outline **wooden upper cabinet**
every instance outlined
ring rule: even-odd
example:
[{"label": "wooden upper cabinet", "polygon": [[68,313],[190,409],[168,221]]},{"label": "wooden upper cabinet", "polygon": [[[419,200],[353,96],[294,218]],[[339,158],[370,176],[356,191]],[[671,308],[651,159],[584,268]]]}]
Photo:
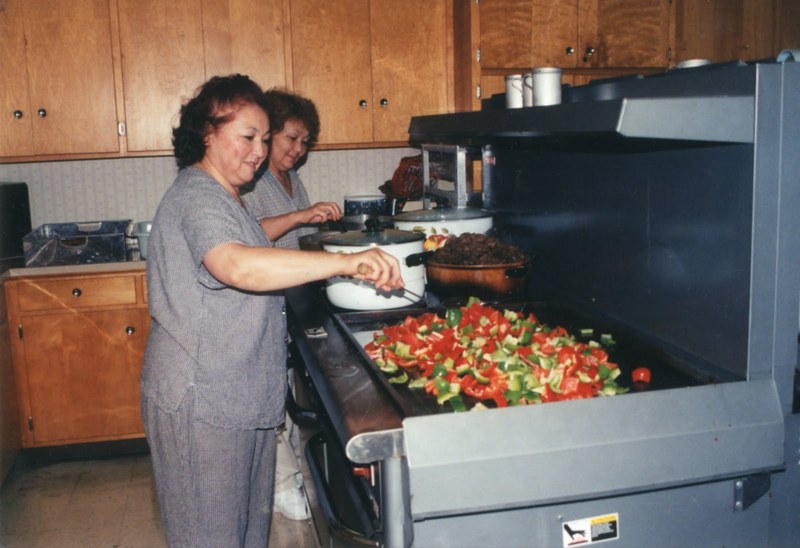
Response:
[{"label": "wooden upper cabinet", "polygon": [[0,5],[0,79],[0,156],[21,156],[33,154],[33,129],[32,124],[33,116],[29,104],[24,28],[22,24],[23,6],[21,0],[10,0]]},{"label": "wooden upper cabinet", "polygon": [[399,3],[394,0],[372,0],[370,12],[370,30],[372,50],[372,78],[374,123],[373,140],[379,142],[408,141],[408,129],[411,116],[422,114],[438,114],[448,112],[452,90],[448,67],[448,32],[446,1],[408,0]]},{"label": "wooden upper cabinet", "polygon": [[442,0],[409,0],[402,2],[387,0],[343,0],[335,2],[319,2],[315,0],[292,0],[290,5],[293,89],[316,103],[321,119],[320,144],[343,144],[407,142],[410,117],[414,115],[447,112],[451,103],[452,67],[448,65],[448,45],[447,2]]},{"label": "wooden upper cabinet", "polygon": [[256,2],[249,0],[203,0],[202,11],[206,77],[236,73],[245,74],[249,76],[265,89],[286,86],[285,59],[286,55],[284,38],[282,0],[260,0]]},{"label": "wooden upper cabinet", "polygon": [[782,50],[791,48],[795,49],[800,47],[800,3],[796,0],[775,0],[776,6],[775,37],[773,51],[776,55]]},{"label": "wooden upper cabinet", "polygon": [[247,0],[118,0],[120,41],[128,152],[171,151],[172,128],[178,125],[180,108],[210,76],[245,73],[264,88],[286,85],[282,0],[269,0],[254,2]]},{"label": "wooden upper cabinet", "polygon": [[327,144],[369,142],[372,138],[372,87],[369,25],[370,21],[369,0],[341,0],[334,2],[319,2],[315,0],[291,0],[292,59],[293,89],[315,102],[320,116],[321,128],[319,142]]},{"label": "wooden upper cabinet", "polygon": [[118,6],[122,76],[125,99],[125,119],[127,127],[127,148],[130,152],[171,150],[171,130],[178,123],[180,107],[205,80],[201,0],[117,0]]},{"label": "wooden upper cabinet", "polygon": [[[59,0],[4,0],[0,5],[0,35],[2,39],[0,77],[0,105],[4,108],[0,125],[0,156],[73,154],[78,153],[115,153],[119,151],[119,140],[108,0],[75,0],[66,5]],[[18,120],[12,115],[19,110]]]},{"label": "wooden upper cabinet", "polygon": [[578,49],[576,53],[576,67],[667,67],[670,61],[670,20],[672,8],[670,0],[579,0],[578,25],[579,30]]},{"label": "wooden upper cabinet", "polygon": [[480,33],[481,65],[482,69],[528,68],[536,66],[556,66],[564,68],[647,67],[666,67],[669,61],[671,4],[669,0],[482,0],[480,6]]},{"label": "wooden upper cabinet", "polygon": [[480,4],[480,31],[481,67],[485,69],[514,67],[553,66],[565,66],[569,63],[574,64],[574,55],[570,56],[568,50],[576,51],[578,32],[578,0],[482,0]]},{"label": "wooden upper cabinet", "polygon": [[[676,62],[691,59],[708,59],[715,62],[762,59],[774,56],[778,51],[773,44],[775,16],[773,2],[762,0],[683,0],[677,5],[676,24]],[[778,24],[782,19],[779,6]]]}]

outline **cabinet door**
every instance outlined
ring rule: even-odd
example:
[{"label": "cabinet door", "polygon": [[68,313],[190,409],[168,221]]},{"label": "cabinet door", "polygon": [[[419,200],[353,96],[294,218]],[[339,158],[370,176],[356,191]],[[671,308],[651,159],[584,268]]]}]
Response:
[{"label": "cabinet door", "polygon": [[32,113],[29,106],[24,29],[22,23],[22,0],[8,0],[0,4],[0,78],[0,157],[33,155]]},{"label": "cabinet door", "polygon": [[485,69],[510,68],[529,69],[535,66],[548,66],[569,67],[575,65],[578,30],[577,7],[578,0],[482,0],[480,4],[480,31],[481,67]]},{"label": "cabinet door", "polygon": [[577,67],[665,67],[669,64],[671,0],[579,0],[578,8],[578,33]]},{"label": "cabinet door", "polygon": [[56,442],[62,443],[131,437],[144,432],[140,417],[139,378],[147,333],[143,309],[83,312],[79,314],[57,314],[26,317],[23,321],[23,336],[34,443],[40,445]]},{"label": "cabinet door", "polygon": [[[707,59],[717,62],[721,62],[740,59],[758,59],[770,57],[774,54],[773,47],[773,20],[774,16],[772,3],[761,0],[685,0],[678,4],[676,16],[676,62],[691,59]],[[778,21],[782,20],[779,14]]]},{"label": "cabinet door", "polygon": [[180,107],[190,98],[205,79],[203,48],[201,0],[118,0],[119,26],[128,152],[171,150],[171,130],[178,123]]},{"label": "cabinet door", "polygon": [[775,13],[775,33],[773,51],[776,55],[784,49],[791,48],[797,48],[800,44],[800,3],[796,0],[776,0]]},{"label": "cabinet door", "polygon": [[[4,1],[5,8],[24,28],[25,54],[20,54],[18,29],[12,32],[9,46],[14,58],[11,66],[2,68],[4,73],[9,69],[14,72],[16,84],[10,86],[10,93],[18,96],[23,85],[18,79],[24,79],[27,71],[28,103],[24,108],[23,120],[29,120],[32,128],[33,153],[38,155],[57,154],[119,152],[109,7],[107,0],[75,0],[67,4],[58,0],[27,0],[18,4],[16,0]],[[12,147],[11,153],[31,153],[24,131],[18,147]],[[26,69],[22,71],[20,62],[26,60]],[[4,35],[3,50],[7,46]]]},{"label": "cabinet door", "polygon": [[[372,89],[370,47],[370,13],[369,0],[338,0],[334,2],[320,2],[316,0],[292,0],[290,7],[292,42],[292,58],[293,90],[315,101],[321,120],[320,144],[364,143],[372,141]],[[393,29],[400,35],[408,29]],[[396,3],[398,9],[403,3]]]},{"label": "cabinet door", "polygon": [[261,86],[266,89],[272,87],[286,87],[286,79],[282,0],[263,0],[256,2],[249,0],[203,0],[203,25],[206,77],[236,73],[248,75]]},{"label": "cabinet door", "polygon": [[35,109],[34,134],[36,154],[55,154],[119,152],[119,145],[110,28],[109,6],[107,0],[76,0],[66,4],[58,0],[27,0],[25,4],[24,15],[31,108]]},{"label": "cabinet door", "polygon": [[408,0],[399,3],[394,0],[372,0],[370,4],[370,17],[373,91],[372,102],[374,117],[373,139],[377,142],[407,141],[410,118],[414,115],[447,113],[448,109],[447,15],[445,2],[441,0]]}]

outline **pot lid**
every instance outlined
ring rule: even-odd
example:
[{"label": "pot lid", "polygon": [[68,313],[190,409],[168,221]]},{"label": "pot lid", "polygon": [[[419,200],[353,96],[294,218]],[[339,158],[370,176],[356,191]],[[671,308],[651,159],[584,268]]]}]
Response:
[{"label": "pot lid", "polygon": [[394,221],[405,222],[426,222],[449,221],[476,219],[491,217],[492,213],[485,210],[474,208],[452,208],[440,209],[426,209],[409,211],[393,216]]},{"label": "pot lid", "polygon": [[366,201],[385,200],[386,196],[382,194],[371,194],[365,195],[346,195],[344,198],[345,201]]},{"label": "pot lid", "polygon": [[393,229],[383,228],[378,224],[377,219],[367,219],[366,223],[367,229],[359,231],[355,230],[331,235],[322,238],[321,245],[352,246],[365,247],[398,244],[425,240],[425,235],[422,233]]}]

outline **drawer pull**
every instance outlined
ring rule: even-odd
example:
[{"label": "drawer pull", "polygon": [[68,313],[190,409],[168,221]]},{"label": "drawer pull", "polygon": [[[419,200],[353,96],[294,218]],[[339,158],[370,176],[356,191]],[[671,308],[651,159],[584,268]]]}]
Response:
[{"label": "drawer pull", "polygon": [[72,295],[75,297],[80,297],[82,294],[82,292],[80,288],[74,288],[72,291]]},{"label": "drawer pull", "polygon": [[135,327],[131,326],[127,326],[125,330],[126,334],[129,335],[129,336],[134,334],[136,330]]}]

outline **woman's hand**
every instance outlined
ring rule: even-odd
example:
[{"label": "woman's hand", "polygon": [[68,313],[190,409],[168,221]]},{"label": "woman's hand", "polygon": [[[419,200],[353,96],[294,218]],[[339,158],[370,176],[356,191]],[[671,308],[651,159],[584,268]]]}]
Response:
[{"label": "woman's hand", "polygon": [[400,271],[400,263],[396,257],[377,248],[373,248],[365,251],[346,255],[348,259],[348,271],[343,275],[349,275],[359,279],[371,282],[379,289],[389,291],[403,288],[404,284]]},{"label": "woman's hand", "polygon": [[260,220],[260,224],[265,233],[270,240],[274,241],[281,237],[288,232],[302,225],[315,224],[320,224],[329,221],[338,221],[342,216],[342,212],[336,203],[332,202],[319,202],[308,208],[284,214],[271,217],[266,217]]},{"label": "woman's hand", "polygon": [[299,211],[301,222],[300,224],[320,224],[329,221],[338,221],[342,216],[341,208],[334,202],[318,202],[310,207]]}]

